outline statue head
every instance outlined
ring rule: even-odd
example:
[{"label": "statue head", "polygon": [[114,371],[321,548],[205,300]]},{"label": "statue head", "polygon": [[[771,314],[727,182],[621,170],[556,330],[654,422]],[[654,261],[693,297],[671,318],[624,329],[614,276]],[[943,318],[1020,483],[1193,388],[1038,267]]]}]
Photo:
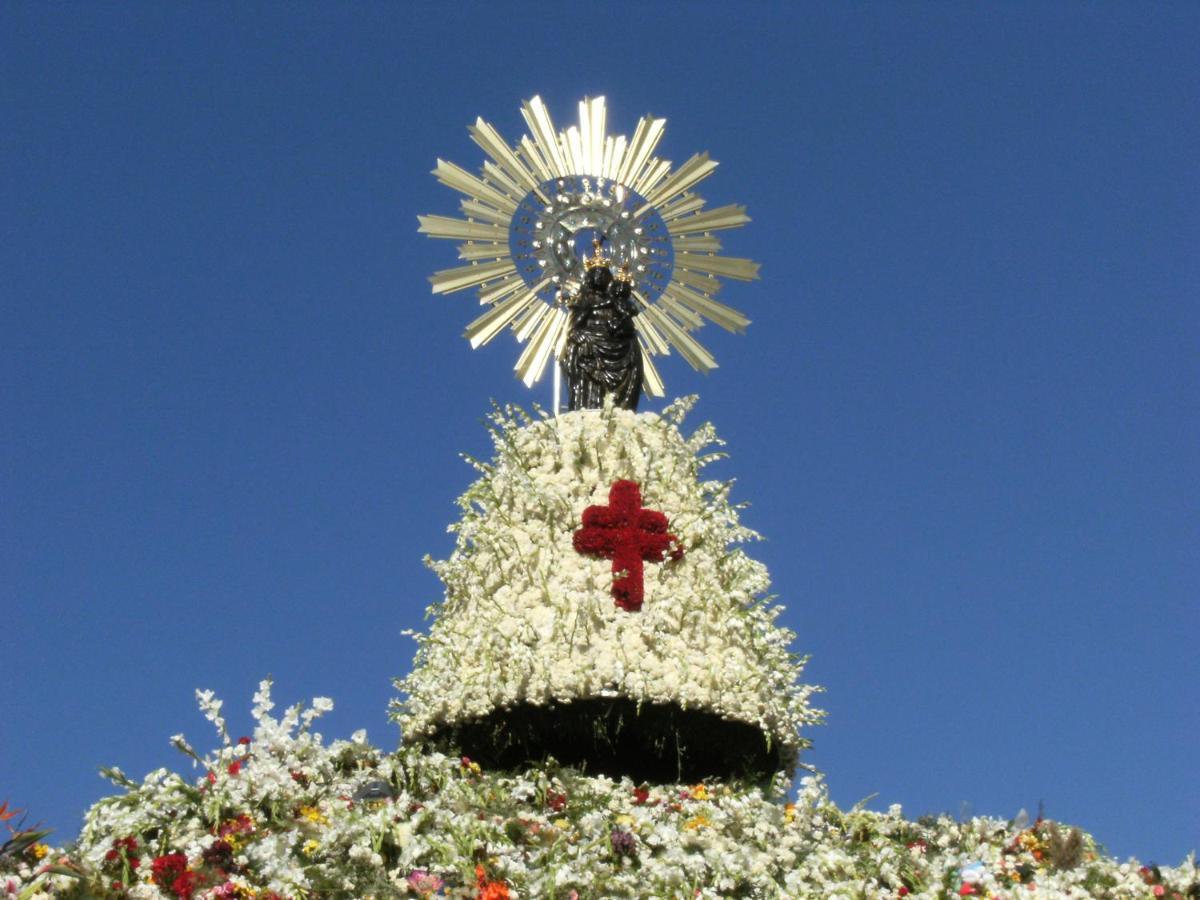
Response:
[{"label": "statue head", "polygon": [[603,293],[607,291],[609,287],[613,282],[613,276],[611,270],[606,266],[590,267],[586,272],[584,282],[585,286],[595,291]]},{"label": "statue head", "polygon": [[609,261],[602,252],[602,238],[593,239],[593,254],[584,259],[584,267],[585,271],[584,286],[598,292],[602,293],[606,291],[613,278],[609,265]]},{"label": "statue head", "polygon": [[618,300],[625,301],[629,300],[631,296],[633,284],[632,276],[630,272],[628,262],[624,262],[615,275],[608,289],[609,295]]}]

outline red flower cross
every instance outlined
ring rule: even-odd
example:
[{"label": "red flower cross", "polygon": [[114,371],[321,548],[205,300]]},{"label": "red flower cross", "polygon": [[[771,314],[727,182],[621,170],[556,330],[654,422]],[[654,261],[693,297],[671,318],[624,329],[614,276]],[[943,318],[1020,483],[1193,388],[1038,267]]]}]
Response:
[{"label": "red flower cross", "polygon": [[676,541],[675,536],[667,533],[668,519],[662,512],[642,508],[639,484],[633,481],[617,480],[610,488],[608,506],[590,506],[583,511],[581,528],[574,533],[573,544],[578,553],[612,560],[613,581],[612,594],[617,605],[627,611],[640,611],[644,598],[643,575],[643,561],[662,562],[669,549],[672,560],[684,556],[681,548],[672,546]]}]

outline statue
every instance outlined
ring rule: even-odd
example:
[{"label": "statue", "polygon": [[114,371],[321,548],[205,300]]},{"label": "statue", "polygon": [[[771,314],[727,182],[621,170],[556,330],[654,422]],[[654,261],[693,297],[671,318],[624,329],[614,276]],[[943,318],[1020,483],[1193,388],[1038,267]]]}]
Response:
[{"label": "statue", "polygon": [[643,375],[642,357],[633,318],[640,311],[632,299],[632,281],[626,264],[615,277],[600,252],[601,240],[594,240],[594,256],[585,260],[585,275],[581,289],[569,302],[570,316],[562,366],[567,388],[569,410],[603,407],[604,397],[612,394],[614,405],[636,411],[640,397]]}]

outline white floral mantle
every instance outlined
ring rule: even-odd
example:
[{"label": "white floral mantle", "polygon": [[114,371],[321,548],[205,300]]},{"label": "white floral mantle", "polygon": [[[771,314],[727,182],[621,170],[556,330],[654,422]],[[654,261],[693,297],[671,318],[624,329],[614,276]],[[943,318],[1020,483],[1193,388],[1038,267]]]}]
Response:
[{"label": "white floral mantle", "polygon": [[[445,600],[430,609],[437,619],[428,634],[421,636],[413,673],[396,684],[408,697],[393,710],[407,739],[421,738],[440,728],[516,704],[621,696],[639,702],[671,703],[757,726],[770,740],[791,751],[800,745],[799,729],[821,717],[807,703],[814,688],[798,682],[804,662],[788,651],[794,635],[773,622],[780,610],[764,599],[769,583],[766,567],[748,557],[739,545],[758,536],[741,524],[728,496],[730,483],[701,479],[703,466],[721,456],[714,428],[706,424],[686,439],[677,427],[694,401],[681,399],[658,415],[610,408],[534,418],[510,407],[492,415],[495,458],[489,463],[472,462],[482,475],[461,498],[456,547],[449,560],[429,563],[445,585]],[[607,504],[611,485],[619,479],[638,483],[644,507],[664,512],[683,553],[681,560],[645,564],[643,609],[629,613],[614,604],[612,561],[578,554],[571,543],[585,507]]]}]

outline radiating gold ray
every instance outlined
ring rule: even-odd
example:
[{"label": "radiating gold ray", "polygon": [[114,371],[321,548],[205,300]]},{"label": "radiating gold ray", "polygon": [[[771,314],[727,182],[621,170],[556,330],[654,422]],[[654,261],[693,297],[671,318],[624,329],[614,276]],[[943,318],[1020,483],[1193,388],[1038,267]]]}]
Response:
[{"label": "radiating gold ray", "polygon": [[430,277],[433,293],[449,293],[480,284],[490,280],[517,271],[510,258],[491,263],[473,264],[437,272]]},{"label": "radiating gold ray", "polygon": [[479,300],[481,305],[491,304],[496,302],[524,285],[524,280],[514,271],[494,283],[482,286],[479,291]]},{"label": "radiating gold ray", "polygon": [[571,169],[572,174],[581,175],[587,174],[587,168],[585,164],[583,141],[579,128],[575,126],[570,126],[565,134],[566,139],[565,143],[566,149],[567,161]]},{"label": "radiating gold ray", "polygon": [[649,126],[649,120],[646,116],[637,122],[633,136],[629,139],[627,147],[618,163],[613,179],[621,184],[625,184],[626,174],[633,160],[634,151],[639,147]]},{"label": "radiating gold ray", "polygon": [[695,154],[667,178],[647,194],[643,194],[647,202],[635,215],[641,215],[647,210],[674,196],[689,190],[713,172],[717,167],[719,162],[710,159],[707,152]]},{"label": "radiating gold ray", "polygon": [[706,201],[702,197],[693,194],[680,197],[678,201],[670,203],[659,209],[659,215],[665,223],[682,216],[696,211],[704,206]]},{"label": "radiating gold ray", "polygon": [[[542,182],[552,180],[555,176],[551,173],[550,165],[543,157],[537,145],[526,135],[521,138],[519,145],[521,154],[538,176]],[[539,193],[543,200],[548,201],[544,194]]]},{"label": "radiating gold ray", "polygon": [[474,261],[488,259],[499,259],[508,256],[508,245],[496,242],[473,242],[459,245],[458,250],[458,259],[463,260]]},{"label": "radiating gold ray", "polygon": [[693,368],[705,374],[718,367],[716,361],[708,351],[674,322],[670,317],[656,307],[650,306],[641,315],[651,315],[655,325],[661,328],[667,335],[670,342]]},{"label": "radiating gold ray", "polygon": [[[528,341],[514,368],[522,379],[530,370],[537,356],[549,330],[553,326],[555,310],[545,304],[531,324],[526,322],[524,336],[518,332],[517,339],[521,342]],[[529,327],[532,323],[536,327]]]},{"label": "radiating gold ray", "polygon": [[500,191],[452,163],[439,159],[433,173],[440,182],[470,197],[489,203],[499,209],[512,213],[517,209],[517,202]]},{"label": "radiating gold ray", "polygon": [[652,159],[647,165],[646,170],[633,189],[639,193],[652,190],[654,186],[670,172],[671,162],[667,160]]},{"label": "radiating gold ray", "polygon": [[501,167],[491,160],[485,160],[483,164],[483,171],[489,183],[499,188],[508,196],[518,203],[526,193]]},{"label": "radiating gold ray", "polygon": [[529,388],[540,379],[547,361],[558,341],[560,333],[565,329],[568,318],[565,311],[556,308],[551,310],[550,314],[532,339],[515,367],[518,376]]},{"label": "radiating gold ray", "polygon": [[643,378],[642,385],[647,395],[657,398],[665,397],[665,386],[652,360],[651,355],[639,341],[639,348],[641,353],[643,366]]},{"label": "radiating gold ray", "polygon": [[617,180],[626,185],[632,187],[632,182],[641,176],[642,171],[661,137],[666,123],[666,119],[651,119],[647,115],[639,124],[638,132],[635,132],[635,141],[639,141],[636,147],[631,144],[627,157],[626,165],[622,173]]},{"label": "radiating gold ray", "polygon": [[676,252],[718,253],[722,247],[720,240],[716,237],[711,235],[701,235],[677,238],[672,242],[673,248]]},{"label": "radiating gold ray", "polygon": [[552,308],[544,302],[539,306],[531,308],[527,317],[519,323],[514,323],[514,333],[517,341],[523,343],[537,330]]},{"label": "radiating gold ray", "polygon": [[739,311],[672,280],[664,291],[664,296],[670,296],[709,319],[726,330],[742,334],[751,321]]},{"label": "radiating gold ray", "polygon": [[668,224],[668,231],[673,235],[680,235],[738,227],[751,221],[750,217],[746,215],[744,206],[731,204],[691,216],[677,219]]},{"label": "radiating gold ray", "polygon": [[[518,184],[524,185],[526,189],[541,193],[539,189],[540,181],[536,175],[520,158],[492,126],[481,118],[477,118],[475,126],[467,128],[472,140],[494,159]],[[542,200],[546,199],[542,194]]]},{"label": "radiating gold ray", "polygon": [[540,96],[536,96],[522,105],[522,114],[532,133],[533,139],[549,164],[555,177],[565,177],[570,174],[563,158],[558,140],[558,132],[554,127],[552,120]]},{"label": "radiating gold ray", "polygon": [[658,299],[658,305],[666,311],[688,332],[701,328],[704,324],[704,319],[692,309],[681,303],[668,292],[664,291]]},{"label": "radiating gold ray", "polygon": [[704,294],[713,295],[719,292],[724,285],[717,279],[699,272],[695,272],[675,267],[672,273],[672,280],[686,285]]},{"label": "radiating gold ray", "polygon": [[670,353],[670,344],[655,325],[651,318],[643,314],[653,307],[640,292],[635,290],[633,295],[641,308],[642,313],[635,318],[635,326],[647,345],[653,353],[665,355]]},{"label": "radiating gold ray", "polygon": [[748,281],[757,279],[760,264],[748,259],[682,252],[675,255],[675,267]]},{"label": "radiating gold ray", "polygon": [[469,324],[464,333],[474,349],[489,342],[526,308],[533,303],[541,303],[536,288],[516,294],[497,304]]},{"label": "radiating gold ray", "polygon": [[488,205],[474,199],[462,198],[460,202],[460,208],[464,215],[469,218],[495,225],[503,229],[506,234],[511,220],[510,216]]},{"label": "radiating gold ray", "polygon": [[590,107],[590,173],[597,176],[603,176],[604,171],[603,160],[604,150],[606,143],[606,111],[605,98],[601,96],[593,100]]},{"label": "radiating gold ray", "polygon": [[449,217],[433,215],[419,216],[419,232],[438,238],[461,240],[465,239],[484,240],[507,240],[507,229],[501,229],[495,225],[478,222],[469,222]]},{"label": "radiating gold ray", "polygon": [[611,180],[616,180],[616,176],[624,158],[626,150],[625,151],[627,141],[625,135],[620,135],[612,140],[612,152],[605,169],[605,177]]}]

